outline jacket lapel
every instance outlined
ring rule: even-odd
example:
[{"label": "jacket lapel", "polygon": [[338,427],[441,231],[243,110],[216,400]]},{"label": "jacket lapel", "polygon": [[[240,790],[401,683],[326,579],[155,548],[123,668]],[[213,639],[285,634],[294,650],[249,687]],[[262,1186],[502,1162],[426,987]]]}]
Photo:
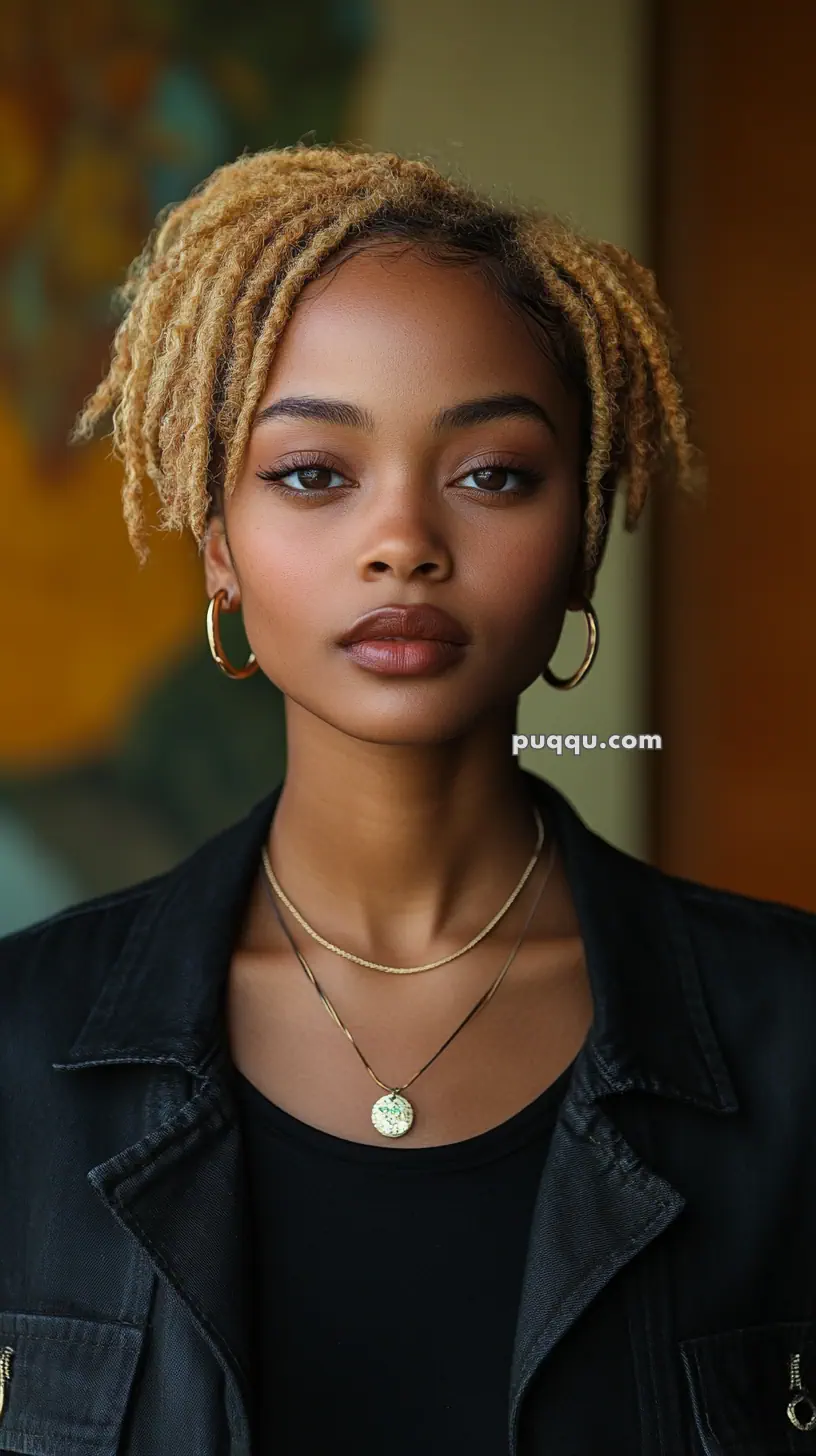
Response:
[{"label": "jacket lapel", "polygon": [[[518,1317],[510,1387],[510,1453],[516,1456],[521,1405],[528,1386],[549,1353],[612,1278],[671,1224],[685,1207],[685,1197],[637,1155],[614,1120],[614,1098],[632,1090],[692,1103],[713,1114],[737,1111],[737,1099],[705,1008],[693,950],[671,879],[618,850],[589,830],[566,799],[550,785],[538,780],[534,789],[559,844],[580,924],[594,1003],[593,1027],[580,1053],[555,1127],[534,1210]],[[609,1111],[598,1103],[613,1098]]]},{"label": "jacket lapel", "polygon": [[[54,1068],[77,1072],[89,1067],[155,1064],[157,1069],[153,1130],[87,1173],[93,1187],[181,1299],[224,1372],[232,1456],[249,1456],[249,1411],[254,1399],[251,1310],[252,1272],[243,1148],[233,1095],[223,1006],[230,960],[280,788],[243,821],[210,842],[146,893],[121,953],[65,1058]],[[737,1110],[736,1098],[704,1006],[694,954],[671,880],[592,834],[565,797],[541,779],[520,769],[558,839],[583,936],[594,1004],[594,1021],[563,1104],[541,1182],[532,1226],[517,1325],[510,1398],[510,1450],[515,1455],[519,1412],[525,1391],[541,1363],[605,1285],[678,1216],[684,1196],[639,1159],[600,1100],[633,1089],[684,1100],[717,1114]]]},{"label": "jacket lapel", "polygon": [[533,1217],[518,1318],[510,1386],[510,1453],[516,1455],[521,1405],[528,1386],[550,1352],[612,1278],[675,1219],[686,1203],[680,1193],[639,1159],[610,1118],[587,1098],[587,1085],[580,1092],[573,1083],[555,1127]]},{"label": "jacket lapel", "polygon": [[134,921],[127,940],[83,1026],[57,1070],[80,1072],[87,1067],[157,1066],[150,1110],[153,1130],[87,1173],[88,1180],[119,1222],[139,1244],[158,1275],[179,1295],[225,1376],[226,1410],[232,1456],[250,1456],[250,1413],[255,1400],[252,1341],[252,1273],[248,1199],[240,1128],[232,1092],[223,1006],[230,956],[254,878],[279,789],[243,822],[215,839],[158,884]]}]

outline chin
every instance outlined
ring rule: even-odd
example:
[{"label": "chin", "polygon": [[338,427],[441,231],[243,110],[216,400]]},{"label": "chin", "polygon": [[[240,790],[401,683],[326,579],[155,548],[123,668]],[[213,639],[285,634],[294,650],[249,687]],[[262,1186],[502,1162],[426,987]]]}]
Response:
[{"label": "chin", "polygon": [[412,747],[440,744],[462,738],[474,730],[478,715],[460,702],[436,706],[435,711],[429,704],[424,708],[394,705],[387,711],[367,712],[358,705],[347,710],[318,711],[317,716],[338,732],[356,740],[373,744]]}]

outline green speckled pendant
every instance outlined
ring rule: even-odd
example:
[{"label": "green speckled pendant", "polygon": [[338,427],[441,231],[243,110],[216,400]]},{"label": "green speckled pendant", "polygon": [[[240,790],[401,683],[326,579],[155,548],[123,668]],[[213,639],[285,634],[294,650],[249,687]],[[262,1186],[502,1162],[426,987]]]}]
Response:
[{"label": "green speckled pendant", "polygon": [[398,1092],[392,1092],[378,1099],[372,1107],[371,1119],[374,1127],[382,1135],[389,1138],[402,1137],[411,1128],[414,1118],[414,1111],[410,1102]]}]

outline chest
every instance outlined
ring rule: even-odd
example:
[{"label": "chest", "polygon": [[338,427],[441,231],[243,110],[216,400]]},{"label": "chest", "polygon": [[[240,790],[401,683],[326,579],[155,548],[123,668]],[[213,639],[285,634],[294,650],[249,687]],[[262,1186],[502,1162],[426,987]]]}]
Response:
[{"label": "chest", "polygon": [[398,977],[313,955],[308,958],[315,978],[354,1041],[337,1024],[292,952],[235,952],[226,989],[230,1051],[235,1065],[267,1098],[305,1123],[357,1142],[382,1143],[370,1120],[372,1103],[384,1094],[375,1077],[388,1087],[404,1087],[415,1111],[415,1122],[400,1145],[434,1145],[475,1136],[509,1118],[543,1092],[570,1063],[584,1041],[592,1019],[592,1003],[579,941],[573,940],[545,950],[531,944],[511,968],[495,995],[435,1057],[492,983],[501,960],[496,953],[417,975]]}]

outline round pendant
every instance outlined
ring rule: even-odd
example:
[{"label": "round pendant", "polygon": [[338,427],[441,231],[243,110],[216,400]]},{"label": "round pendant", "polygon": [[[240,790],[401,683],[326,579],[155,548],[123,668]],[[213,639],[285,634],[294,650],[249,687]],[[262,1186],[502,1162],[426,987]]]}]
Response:
[{"label": "round pendant", "polygon": [[414,1119],[414,1112],[411,1103],[399,1093],[389,1093],[377,1100],[372,1108],[371,1119],[375,1129],[385,1137],[394,1138],[403,1136],[410,1128]]}]

